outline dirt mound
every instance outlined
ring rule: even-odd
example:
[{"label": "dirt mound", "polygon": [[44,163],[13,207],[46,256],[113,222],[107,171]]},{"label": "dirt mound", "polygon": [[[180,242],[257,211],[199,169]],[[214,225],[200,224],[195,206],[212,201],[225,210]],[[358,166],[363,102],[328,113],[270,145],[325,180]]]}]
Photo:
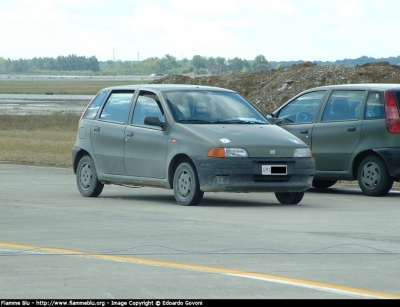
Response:
[{"label": "dirt mound", "polygon": [[400,66],[391,65],[385,62],[365,64],[361,66],[352,67],[341,65],[319,65],[309,62],[274,70],[250,73],[236,71],[213,76],[191,77],[184,75],[171,75],[153,81],[152,83],[161,83],[205,85],[227,88],[236,91],[254,104],[264,113],[272,111],[293,96],[309,88],[325,85],[359,83],[400,83]]}]

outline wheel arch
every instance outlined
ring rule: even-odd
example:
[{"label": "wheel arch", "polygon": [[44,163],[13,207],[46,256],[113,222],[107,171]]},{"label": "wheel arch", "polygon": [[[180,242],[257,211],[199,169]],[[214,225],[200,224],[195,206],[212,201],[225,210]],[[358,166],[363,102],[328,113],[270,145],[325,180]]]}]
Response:
[{"label": "wheel arch", "polygon": [[381,158],[384,163],[386,167],[387,170],[388,168],[387,163],[385,159],[381,154],[380,152],[374,149],[370,149],[359,153],[355,158],[353,162],[352,171],[352,176],[353,180],[356,180],[359,167],[363,159],[368,156],[373,155],[378,157]]},{"label": "wheel arch", "polygon": [[90,155],[86,150],[82,149],[80,149],[75,153],[73,163],[73,170],[75,175],[76,173],[78,164],[81,158],[86,155]]},{"label": "wheel arch", "polygon": [[194,166],[194,163],[192,159],[186,154],[182,154],[182,153],[175,156],[174,156],[169,165],[168,172],[168,182],[169,188],[173,189],[173,180],[176,168],[182,163],[185,162],[189,162],[193,164]]}]

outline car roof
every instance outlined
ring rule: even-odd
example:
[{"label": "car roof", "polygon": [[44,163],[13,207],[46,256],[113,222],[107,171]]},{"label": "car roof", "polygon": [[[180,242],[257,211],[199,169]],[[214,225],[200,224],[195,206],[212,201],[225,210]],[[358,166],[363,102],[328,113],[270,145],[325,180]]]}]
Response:
[{"label": "car roof", "polygon": [[217,91],[234,92],[234,91],[224,88],[209,86],[194,85],[182,84],[138,84],[136,85],[125,85],[109,87],[102,89],[105,90],[139,90],[137,89],[143,90],[150,89],[148,90],[167,91],[183,91],[187,90],[202,91]]},{"label": "car roof", "polygon": [[337,89],[357,89],[384,90],[388,90],[395,89],[400,90],[400,84],[392,83],[362,83],[358,84],[345,84],[329,85],[311,88],[306,91],[313,90],[318,90]]}]

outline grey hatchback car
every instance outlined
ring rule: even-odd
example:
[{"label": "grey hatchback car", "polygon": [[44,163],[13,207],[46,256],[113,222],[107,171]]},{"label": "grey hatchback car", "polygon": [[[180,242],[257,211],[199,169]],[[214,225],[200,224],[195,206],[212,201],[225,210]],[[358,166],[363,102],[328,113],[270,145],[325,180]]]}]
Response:
[{"label": "grey hatchback car", "polygon": [[277,199],[281,204],[298,204],[302,199],[305,191],[310,188],[315,171],[315,162],[308,145],[284,129],[270,123],[258,109],[236,92],[221,88],[191,85],[151,84],[111,87],[101,90],[89,104],[80,119],[75,145],[72,150],[73,169],[79,191],[84,197],[98,197],[106,183],[127,186],[146,186],[173,189],[177,203],[183,205],[197,205],[202,200],[204,192],[274,192]]},{"label": "grey hatchback car", "polygon": [[357,180],[362,192],[369,196],[385,196],[392,188],[394,181],[399,182],[400,178],[400,84],[346,84],[317,87],[306,90],[292,98],[272,113],[270,120],[300,138],[311,148],[316,164],[316,172],[312,185],[316,188],[328,188],[332,186],[339,180]]}]

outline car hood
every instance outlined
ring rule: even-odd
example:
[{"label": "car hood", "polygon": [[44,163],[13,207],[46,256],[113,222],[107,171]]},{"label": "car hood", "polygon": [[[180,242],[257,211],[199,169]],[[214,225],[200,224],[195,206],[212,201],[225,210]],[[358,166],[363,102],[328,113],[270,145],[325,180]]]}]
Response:
[{"label": "car hood", "polygon": [[194,124],[190,125],[186,125],[186,127],[197,132],[214,141],[222,147],[239,148],[245,148],[251,157],[267,157],[271,156],[280,157],[293,157],[294,151],[297,148],[307,148],[307,145],[301,140],[289,132],[280,127],[275,125],[241,124]]}]

